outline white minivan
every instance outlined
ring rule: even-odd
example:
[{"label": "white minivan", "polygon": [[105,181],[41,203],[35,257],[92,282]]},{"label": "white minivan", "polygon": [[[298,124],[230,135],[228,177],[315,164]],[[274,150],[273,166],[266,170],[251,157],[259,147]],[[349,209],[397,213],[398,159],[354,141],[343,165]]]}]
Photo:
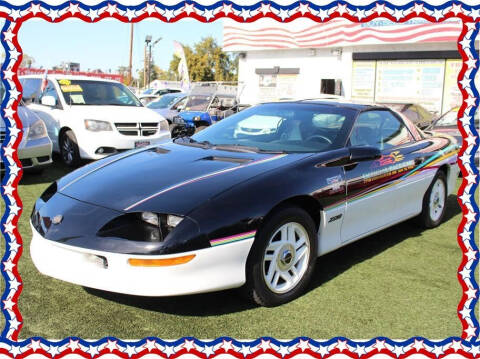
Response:
[{"label": "white minivan", "polygon": [[171,139],[168,123],[164,117],[143,106],[136,96],[124,85],[116,81],[90,77],[66,75],[48,75],[46,88],[41,92],[44,75],[30,75],[19,77],[23,90],[23,99],[29,108],[38,114],[45,122],[49,136],[53,144],[53,151],[60,153],[63,161],[70,166],[77,166],[82,159],[99,159],[117,152],[130,149],[168,141]]}]

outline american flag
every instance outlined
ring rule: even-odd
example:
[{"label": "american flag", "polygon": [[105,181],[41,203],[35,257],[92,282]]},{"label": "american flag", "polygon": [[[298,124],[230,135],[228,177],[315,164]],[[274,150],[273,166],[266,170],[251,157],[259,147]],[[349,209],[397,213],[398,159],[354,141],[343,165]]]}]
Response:
[{"label": "american flag", "polygon": [[232,21],[225,20],[223,34],[223,48],[227,51],[237,51],[271,49],[308,48],[337,47],[341,46],[382,44],[389,43],[442,42],[456,42],[462,28],[462,22],[455,20],[450,20],[437,23],[433,23],[422,20],[414,20],[401,24],[396,24],[387,20],[378,20],[363,24],[351,22],[345,19],[334,19],[325,23],[316,23],[308,19],[298,19],[290,23],[279,23],[271,19],[264,18],[252,23],[238,25]]}]

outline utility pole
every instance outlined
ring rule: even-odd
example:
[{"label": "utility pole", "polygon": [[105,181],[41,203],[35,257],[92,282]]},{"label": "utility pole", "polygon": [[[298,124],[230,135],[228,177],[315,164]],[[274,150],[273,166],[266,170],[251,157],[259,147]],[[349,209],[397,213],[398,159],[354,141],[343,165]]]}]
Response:
[{"label": "utility pole", "polygon": [[129,61],[128,74],[128,78],[127,82],[129,86],[132,84],[132,61],[133,45],[133,41],[134,25],[135,24],[131,23],[130,40]]},{"label": "utility pole", "polygon": [[149,54],[147,58],[147,47],[149,47],[149,45],[152,39],[152,37],[151,35],[147,35],[145,38],[144,57],[144,87],[146,88],[149,83],[148,81],[147,83],[147,72],[149,75],[150,69],[149,67],[150,63],[150,56]]}]

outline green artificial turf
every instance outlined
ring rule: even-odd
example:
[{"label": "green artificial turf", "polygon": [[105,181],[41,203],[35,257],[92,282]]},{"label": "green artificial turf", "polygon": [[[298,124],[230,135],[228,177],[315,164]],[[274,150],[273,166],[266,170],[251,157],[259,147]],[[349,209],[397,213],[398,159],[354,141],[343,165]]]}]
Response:
[{"label": "green artificial turf", "polygon": [[462,255],[455,238],[461,214],[455,195],[449,198],[445,222],[436,229],[422,230],[410,222],[400,224],[319,258],[312,283],[307,293],[291,303],[275,308],[256,307],[246,301],[234,290],[199,295],[164,298],[149,298],[129,296],[92,290],[41,275],[32,264],[29,253],[30,231],[28,220],[34,202],[50,182],[68,172],[68,169],[56,163],[41,176],[25,174],[19,189],[24,208],[19,226],[24,245],[19,269],[24,285],[19,304],[24,322],[20,337],[41,336],[52,339],[76,336],[88,339],[112,336],[127,339],[156,336],[166,339],[193,336],[199,338],[214,338],[220,336],[230,336],[238,339],[271,336],[281,339],[302,336],[321,338],[340,336],[358,339],[385,336],[392,338],[407,338],[418,335],[434,339],[461,335],[461,328],[457,313],[461,290],[456,274]]}]

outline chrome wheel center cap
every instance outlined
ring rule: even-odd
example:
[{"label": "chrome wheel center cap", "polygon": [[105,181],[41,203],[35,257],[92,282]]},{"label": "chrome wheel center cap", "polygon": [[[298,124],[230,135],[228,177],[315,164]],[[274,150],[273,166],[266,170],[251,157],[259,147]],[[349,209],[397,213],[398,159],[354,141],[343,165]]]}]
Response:
[{"label": "chrome wheel center cap", "polygon": [[284,271],[288,270],[292,266],[294,257],[295,257],[295,250],[293,246],[289,244],[285,245],[280,249],[277,261],[277,264],[280,270]]}]

